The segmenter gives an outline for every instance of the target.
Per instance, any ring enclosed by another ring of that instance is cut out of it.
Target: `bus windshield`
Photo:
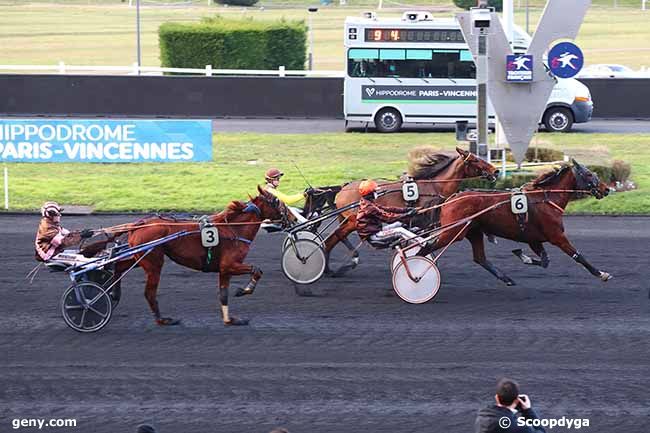
[[[474,79],[476,74],[473,60],[469,50],[457,49],[434,49],[360,48],[350,48],[348,52],[348,63],[347,72],[350,77],[361,77],[378,78],[383,77],[406,78],[440,78],[463,79]]]

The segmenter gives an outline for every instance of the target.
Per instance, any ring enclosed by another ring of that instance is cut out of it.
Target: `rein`
[[[510,192],[499,192],[487,193],[472,195],[467,195],[459,197],[452,198],[440,204],[426,208],[423,208],[418,211],[418,214],[427,212],[431,210],[443,207],[448,204],[468,198],[479,197],[491,197],[498,196],[513,195],[514,191]],[[520,192],[524,194],[553,193],[589,193],[589,191],[583,190],[521,190]],[[548,202],[553,204],[558,208],[560,206],[550,201]]]
[[[474,177],[469,177],[449,179],[444,180],[428,179],[418,179],[420,180],[413,179],[413,182],[420,183],[439,183],[458,182],[466,180],[480,179],[484,176],[472,176]],[[386,185],[391,185],[405,183],[401,180],[396,180],[398,181],[393,181],[380,184],[379,187]]]

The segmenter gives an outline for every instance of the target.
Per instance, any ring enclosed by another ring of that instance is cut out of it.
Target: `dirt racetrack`
[[[549,246],[550,269],[526,267],[511,254],[514,244],[505,240],[488,247],[488,255],[519,284],[508,288],[472,262],[468,243],[454,245],[440,263],[443,285],[434,302],[412,306],[384,293],[390,286],[389,253],[364,249],[360,266],[343,278],[322,280],[311,287],[323,297],[298,297],[279,267],[281,235],[260,235],[248,259],[266,272],[254,296],[230,300],[233,313],[253,319],[249,327],[225,328],[218,317],[215,275],[193,272],[167,262],[158,298],[163,313],[183,320],[181,327],[155,327],[143,296],[143,272],[136,269],[125,281],[122,300],[109,325],[97,334],[82,335],[66,327],[59,313],[59,299],[68,282],[66,275],[40,272],[31,286],[23,278],[34,265],[33,242],[37,216],[0,216],[0,432],[12,431],[12,418],[77,418],[77,428],[42,431],[105,433],[133,432],[140,422],[154,423],[160,433],[265,433],[275,426],[284,426],[291,432],[472,432],[476,409],[492,402],[494,383],[503,374],[517,379],[543,417],[589,418],[585,432],[647,432],[650,415],[650,307],[649,218],[566,217],[568,236],[593,264],[613,274],[613,281],[602,283],[554,247]],[[122,216],[64,217],[64,225],[71,229],[112,225],[134,219]],[[558,427],[550,432],[569,431]]]

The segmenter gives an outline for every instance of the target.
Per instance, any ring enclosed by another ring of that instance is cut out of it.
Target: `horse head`
[[[469,178],[476,177],[480,177],[488,180],[491,182],[495,182],[499,173],[499,170],[489,163],[483,160],[470,152],[457,147],[456,150],[463,160],[465,177]]]
[[[287,227],[290,223],[293,217],[288,210],[285,204],[276,197],[263,189],[258,185],[257,187],[259,195],[250,201],[260,210],[260,216],[262,219],[277,220],[282,220],[282,227]]]
[[[601,199],[609,194],[609,187],[599,179],[598,175],[577,162],[574,158],[571,159],[572,165],[572,169],[571,171],[575,179],[575,188],[578,190],[587,190],[597,199]]]

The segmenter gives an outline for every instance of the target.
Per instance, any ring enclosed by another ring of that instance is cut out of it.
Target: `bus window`
[[[425,78],[475,79],[475,66],[469,50],[448,49],[349,49],[348,54],[348,76],[353,77],[365,77],[378,78],[385,77],[408,78]]]

